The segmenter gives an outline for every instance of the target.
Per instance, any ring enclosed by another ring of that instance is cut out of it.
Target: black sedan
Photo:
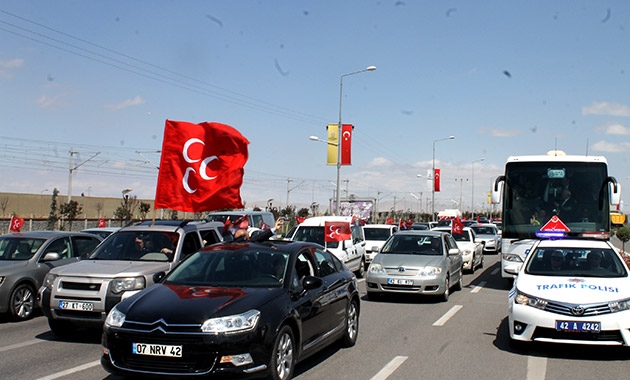
[[[332,254],[319,245],[313,243],[272,240],[261,243],[223,243],[210,246],[192,255],[178,266],[159,283],[121,302],[110,312],[104,325],[102,366],[109,372],[130,377],[139,375],[176,377],[224,375],[231,377],[265,377],[284,380],[291,378],[296,363],[319,350],[338,341],[346,347],[354,346],[358,333],[360,304],[357,281],[353,274]]]

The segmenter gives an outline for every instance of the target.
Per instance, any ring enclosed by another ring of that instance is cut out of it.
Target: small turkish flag
[[[336,221],[334,222],[325,222],[325,231],[324,242],[337,242],[345,240],[348,240],[352,238],[352,234],[349,222]]]
[[[463,224],[458,215],[452,222],[452,233],[455,234],[462,234],[463,232]]]
[[[9,231],[12,232],[20,232],[21,229],[24,223],[24,219],[18,217],[14,215],[14,216],[11,217]]]

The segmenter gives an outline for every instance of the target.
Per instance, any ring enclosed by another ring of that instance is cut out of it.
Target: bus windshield
[[[607,165],[602,162],[509,162],[506,166],[503,200],[503,237],[534,238],[537,231],[555,215],[567,226],[571,233],[590,232],[606,232],[610,231],[609,198],[607,183]]]

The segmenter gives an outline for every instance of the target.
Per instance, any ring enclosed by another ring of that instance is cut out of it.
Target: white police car
[[[535,243],[520,270],[512,270],[517,276],[509,295],[509,332],[512,342],[525,341],[533,341],[597,345],[630,345],[630,280],[628,268],[619,254],[608,241],[596,240],[575,240],[542,240]]]

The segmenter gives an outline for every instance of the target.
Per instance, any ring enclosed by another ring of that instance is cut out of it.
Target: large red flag
[[[230,126],[216,122],[195,124],[186,122],[166,120],[163,145],[156,192],[155,209],[165,208],[185,212],[201,212],[229,208],[243,208],[240,192],[244,171],[244,166],[248,158],[248,140],[239,132]]]
[[[349,124],[342,124],[342,129],[341,152],[341,165],[351,165],[351,144],[353,128],[353,125]]]
[[[348,240],[352,238],[352,234],[349,222],[345,222],[341,221],[330,222],[326,221],[324,226],[325,230],[325,234],[324,241],[329,242]]]
[[[10,221],[9,232],[20,232],[21,229],[24,223],[24,219],[13,215]]]
[[[434,191],[436,192],[440,192],[440,169],[437,169],[436,167],[434,174]]]
[[[452,233],[455,234],[462,234],[464,226],[459,216],[458,216],[453,220],[451,221]]]

